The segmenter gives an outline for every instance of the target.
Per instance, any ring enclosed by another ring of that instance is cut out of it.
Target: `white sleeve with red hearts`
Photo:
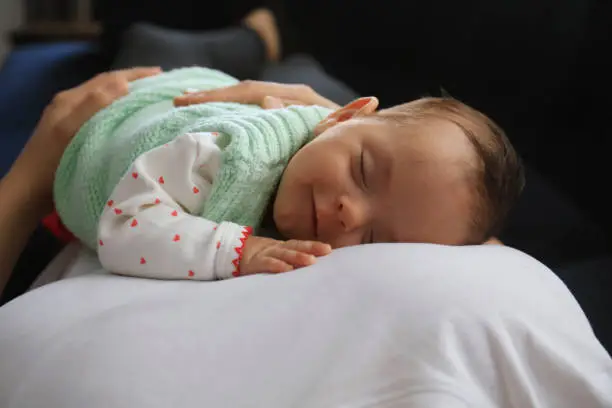
[[[228,222],[217,223],[192,214],[200,214],[212,188],[212,184],[220,166],[221,153],[214,141],[217,132],[186,134],[137,158],[130,169],[115,188],[104,209],[99,224],[98,256],[104,268],[115,273],[146,278],[212,280],[239,276],[239,264],[244,243],[252,232],[251,228]]]

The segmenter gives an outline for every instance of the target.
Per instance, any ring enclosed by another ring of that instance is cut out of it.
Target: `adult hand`
[[[265,109],[273,109],[282,108],[289,105],[317,105],[337,110],[340,106],[318,94],[310,86],[299,84],[285,84],[277,83],[246,80],[232,86],[206,91],[202,91],[190,93],[178,97],[174,99],[175,106],[185,106],[208,102],[232,102],[258,105]]]
[[[128,92],[128,83],[134,80],[154,75],[161,72],[159,68],[135,68],[126,70],[104,73],[99,75],[77,87],[58,93],[46,108],[32,136],[11,169],[10,175],[14,176],[18,175],[22,182],[28,184],[35,194],[50,199],[55,171],[65,149],[80,127],[92,117],[97,112]]]
[[[137,68],[102,74],[75,88],[59,93],[45,110],[32,136],[6,176],[0,182],[0,295],[9,278],[16,261],[42,217],[47,214],[52,207],[52,189],[55,172],[65,149],[80,127],[98,111],[127,93],[129,81],[157,74],[161,71],[157,68]]]

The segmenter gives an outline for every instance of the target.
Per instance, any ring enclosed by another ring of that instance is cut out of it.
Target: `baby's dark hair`
[[[472,144],[479,162],[467,175],[474,180],[476,198],[473,210],[471,234],[465,244],[474,244],[481,243],[499,234],[510,211],[517,201],[523,189],[525,182],[524,169],[520,158],[502,129],[493,121],[482,113],[451,97],[427,97],[380,111],[375,115],[381,118],[393,120],[400,125],[416,125],[419,121],[429,119],[450,121],[460,128]]]

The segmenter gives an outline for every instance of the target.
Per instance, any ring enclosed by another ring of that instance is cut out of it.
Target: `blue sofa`
[[[4,174],[33,130],[44,108],[58,91],[71,87],[83,81],[102,69],[95,44],[82,42],[72,43],[38,44],[20,47],[8,55],[0,71],[0,173]]]

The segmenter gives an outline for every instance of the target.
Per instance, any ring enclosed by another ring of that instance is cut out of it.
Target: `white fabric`
[[[154,149],[138,157],[126,174],[114,189],[101,216],[99,227],[98,253],[102,264],[106,270],[125,275],[163,279],[185,279],[208,280],[229,278],[238,272],[239,255],[245,239],[250,233],[250,229],[230,222],[217,223],[198,216],[211,192],[212,184],[220,166],[221,154],[219,147],[215,144],[216,132],[207,132],[182,135],[166,145]]]
[[[260,275],[215,282],[162,281],[137,279],[100,272],[63,280],[35,290],[0,308],[0,407],[12,408],[303,407],[403,407],[412,408],[514,407],[589,408],[612,407],[612,360],[595,338],[585,316],[565,286],[545,266],[517,251],[499,246],[452,247],[418,244],[380,244],[340,249],[307,268],[281,275]],[[74,268],[79,269],[96,262],[94,256]]]

